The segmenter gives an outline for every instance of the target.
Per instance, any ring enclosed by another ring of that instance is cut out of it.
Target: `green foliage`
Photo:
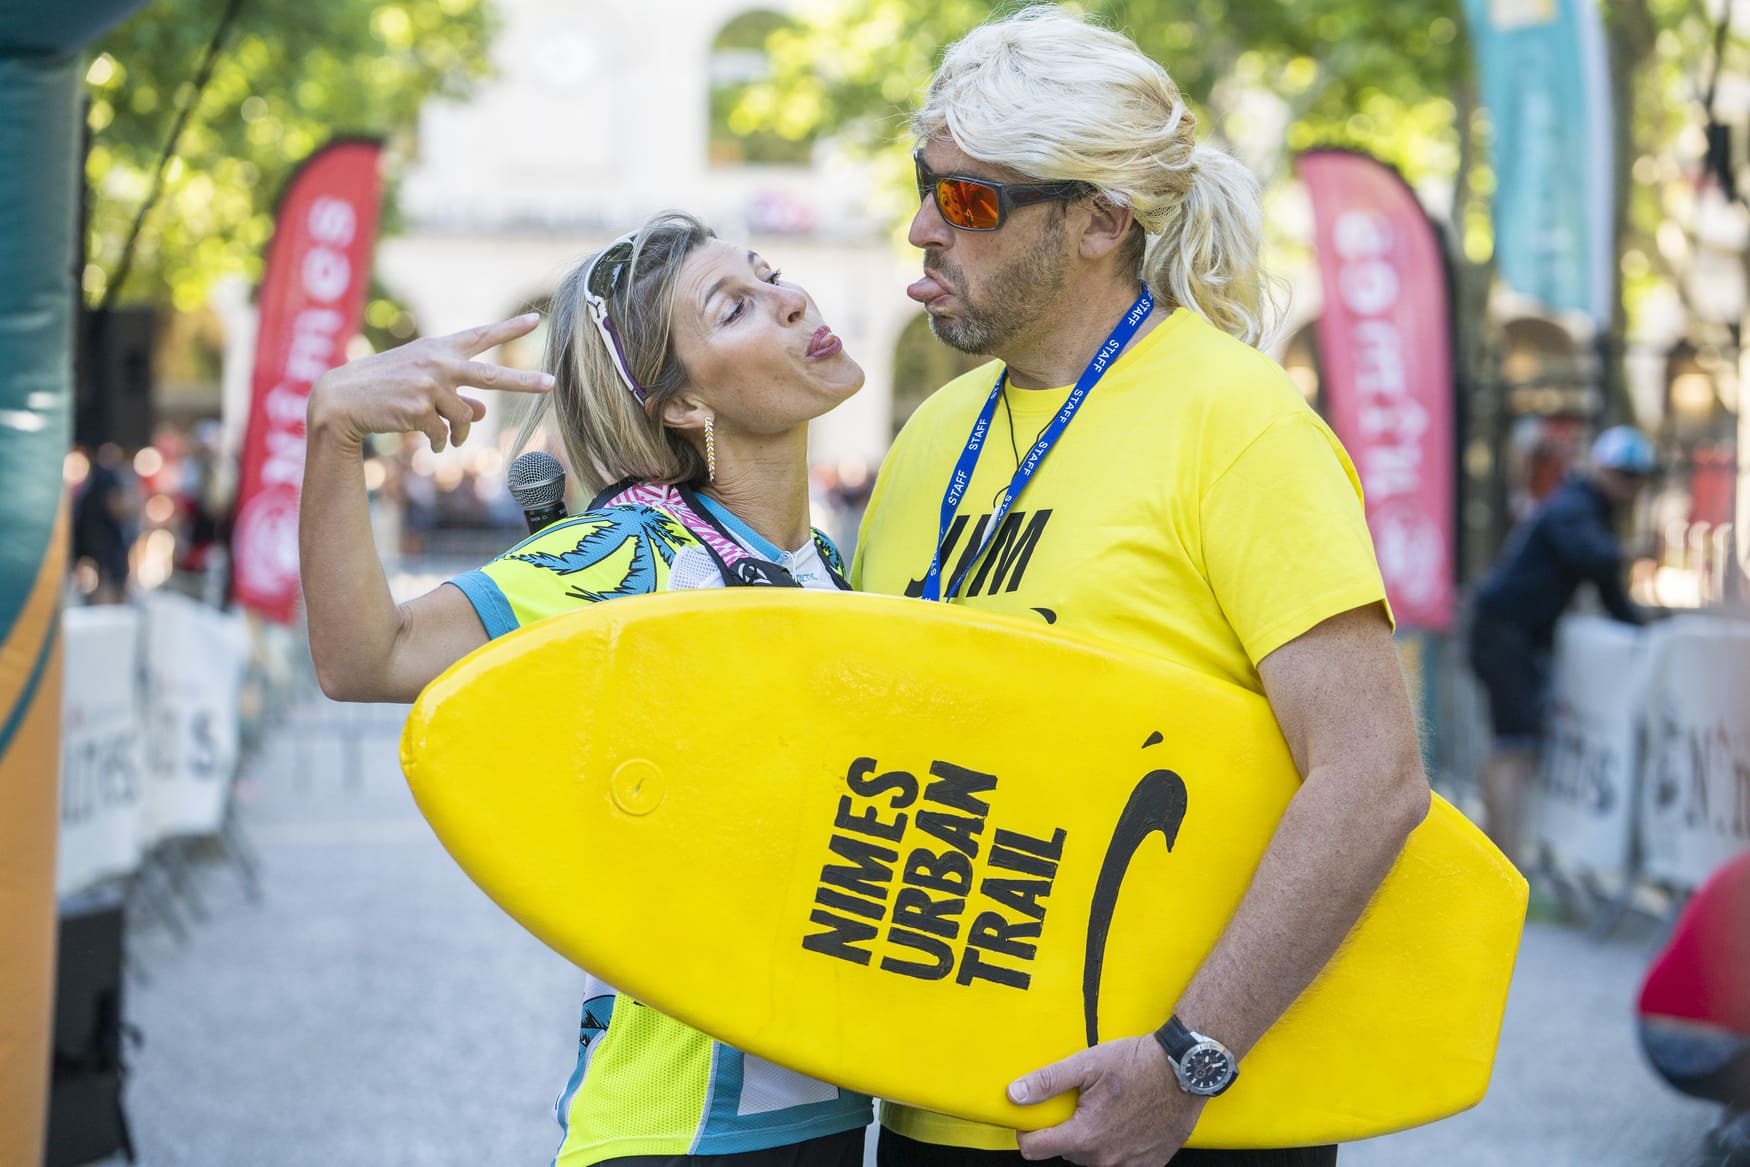
[[[1321,144],[1362,149],[1394,165],[1421,191],[1447,184],[1452,192],[1450,216],[1464,259],[1486,266],[1493,250],[1489,216],[1494,183],[1460,0],[1399,0],[1389,5],[1356,0],[1065,0],[1063,6],[1089,13],[1126,32],[1173,75],[1199,118],[1199,134],[1230,146],[1268,181],[1281,176],[1292,153]],[[745,123],[771,127],[781,115],[795,134],[800,126],[878,158],[880,174],[898,189],[909,179],[907,120],[946,46],[992,14],[1017,7],[978,0],[819,0],[802,25],[773,31],[767,43],[774,67],[769,81],[749,88],[737,112]],[[1610,0],[1601,4],[1610,39],[1619,112],[1629,119],[1619,132],[1619,192],[1628,202],[1622,257],[1626,304],[1631,312],[1652,288],[1679,283],[1688,258],[1702,153],[1700,100],[1714,69],[1715,14],[1695,0]],[[1741,62],[1750,46],[1735,36],[1725,46],[1728,59]]]
[[[1615,51],[1614,65],[1629,76],[1627,111],[1631,117],[1628,156],[1618,161],[1623,174],[1617,190],[1628,200],[1620,263],[1626,308],[1631,320],[1649,296],[1662,286],[1675,288],[1687,301],[1686,274],[1696,246],[1691,231],[1697,220],[1705,157],[1705,96],[1719,62],[1714,43],[1717,15],[1688,0],[1636,0],[1606,7],[1606,19]],[[1728,75],[1740,75],[1750,47],[1742,37],[1731,36],[1724,45]],[[1718,312],[1716,305],[1689,305],[1709,318]]]
[[[428,96],[462,97],[488,72],[487,45],[494,26],[488,0],[397,0],[376,4],[354,0],[245,0],[198,104],[187,122],[160,201],[146,222],[122,297],[169,302],[182,311],[200,305],[213,278],[230,272],[258,281],[278,193],[297,164],[331,137],[344,134],[376,134],[407,150],[420,103]],[[223,6],[210,0],[154,0],[97,45],[87,76],[91,141],[86,173],[91,199],[84,287],[90,301],[101,298],[114,274],[135,216],[149,194],[158,160],[179,109],[185,103]],[[392,198],[385,208],[384,229],[394,227]]]
[[[719,33],[712,46],[710,89],[710,156],[713,164],[778,164],[805,165],[810,161],[815,128],[805,111],[794,104],[766,104],[771,88],[762,86],[771,73],[766,44],[773,34],[794,27],[788,17],[771,11],[753,10],[733,18]]]
[[[1127,33],[1171,73],[1199,120],[1199,136],[1227,145],[1268,179],[1284,171],[1292,152],[1319,144],[1361,148],[1397,166],[1413,182],[1459,182],[1469,117],[1454,99],[1471,73],[1458,0],[1400,0],[1390,5],[1338,0],[1093,0],[1067,4]],[[736,113],[753,124],[773,128],[778,111],[792,122],[873,157],[881,190],[870,193],[874,204],[901,219],[917,206],[911,188],[909,116],[947,46],[993,13],[984,0],[823,0],[799,26],[775,29],[766,40],[773,67],[770,80],[750,87]],[[929,341],[921,316],[907,331],[895,372],[895,418],[902,418],[920,397],[966,367],[957,354]],[[1304,247],[1304,242],[1272,238],[1276,248]],[[1476,218],[1486,234],[1486,210]]]
[[[1241,98],[1247,89],[1275,93],[1287,107],[1288,125],[1280,146],[1294,150],[1317,144],[1341,144],[1369,150],[1402,168],[1411,179],[1455,173],[1458,137],[1451,91],[1469,71],[1458,0],[1405,0],[1383,5],[1350,0],[1097,0],[1066,5],[1125,31],[1170,71],[1202,121],[1202,131],[1220,140],[1243,141],[1256,130]],[[905,122],[947,45],[990,16],[993,6],[980,0],[827,0],[800,29],[775,31],[768,42],[775,70],[766,92],[753,88],[741,108],[750,118],[777,109],[793,119],[803,110],[818,131],[835,133],[866,150],[903,149]]]

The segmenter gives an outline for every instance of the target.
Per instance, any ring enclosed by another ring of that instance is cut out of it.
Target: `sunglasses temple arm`
[[[604,311],[602,315],[602,323],[606,335],[609,339],[611,352],[618,373],[635,400],[641,405],[646,403],[647,396],[644,390],[638,386],[631,374],[621,341],[611,320]]]

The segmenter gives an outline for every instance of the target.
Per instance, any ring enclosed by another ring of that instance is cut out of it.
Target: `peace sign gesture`
[[[419,432],[426,434],[435,453],[450,443],[461,445],[473,424],[486,416],[484,402],[458,392],[464,387],[526,393],[547,393],[555,380],[544,372],[519,370],[475,360],[480,353],[531,332],[540,321],[536,312],[438,337],[425,338],[334,368],[315,381],[308,403],[309,434],[357,447],[369,434]]]

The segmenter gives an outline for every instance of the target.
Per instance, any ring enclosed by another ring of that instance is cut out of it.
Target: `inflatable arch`
[[[0,10],[0,221],[10,225],[0,237],[0,807],[0,986],[0,1083],[0,1163],[40,1163],[48,1079],[56,917],[54,875],[61,692],[59,616],[66,557],[61,466],[69,442],[73,327],[78,291],[73,270],[81,172],[80,93],[84,47],[137,6],[141,0],[65,0],[55,5],[8,5]]]

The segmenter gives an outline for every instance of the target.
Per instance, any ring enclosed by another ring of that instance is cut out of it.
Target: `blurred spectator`
[[[129,558],[138,508],[135,489],[120,447],[113,442],[100,445],[84,483],[73,504],[71,543],[76,575],[80,581],[80,589],[94,603],[115,603],[127,600],[129,587]]]
[[[495,445],[434,455],[423,443],[409,440],[394,446],[381,442],[384,454],[367,459],[367,486],[374,508],[394,509],[393,522],[383,522],[379,534],[385,544],[392,533],[399,548],[399,558],[433,560],[470,559],[496,554],[526,534],[524,514],[510,495],[505,476],[505,454]]]
[[[1582,583],[1591,582],[1609,616],[1624,622],[1642,624],[1646,616],[1628,597],[1623,580],[1623,556],[1613,519],[1634,500],[1655,469],[1654,446],[1648,437],[1630,426],[1608,428],[1593,444],[1589,470],[1569,478],[1546,498],[1510,536],[1500,559],[1477,588],[1469,648],[1471,667],[1486,691],[1494,741],[1482,778],[1486,829],[1503,852],[1520,866],[1519,829],[1523,791],[1532,773],[1541,732],[1555,625]]]
[[[1524,520],[1565,481],[1581,458],[1584,447],[1584,424],[1576,417],[1529,415],[1519,418],[1513,425],[1508,441],[1509,508],[1514,520]]]
[[[421,465],[422,461],[429,462],[431,456],[425,451],[416,451],[413,442],[403,442],[397,452],[398,479],[401,484],[401,496],[404,508],[401,529],[401,554],[407,557],[416,557],[424,551],[427,536],[437,524],[438,493],[428,468]]]
[[[193,597],[213,601],[217,595],[218,583],[223,577],[228,533],[224,528],[229,504],[227,485],[218,471],[222,463],[220,426],[216,421],[201,421],[193,427],[178,464],[174,490],[179,529],[171,585]]]
[[[853,555],[861,522],[873,487],[874,475],[868,463],[852,456],[837,463],[817,462],[810,465],[809,480],[812,523],[830,536],[849,563]]]

